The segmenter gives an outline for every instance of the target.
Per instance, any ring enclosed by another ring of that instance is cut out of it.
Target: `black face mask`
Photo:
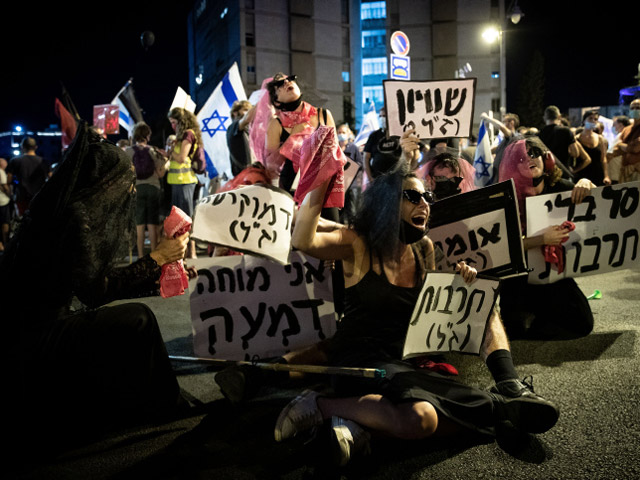
[[[282,111],[294,111],[299,107],[302,102],[302,95],[295,100],[290,102],[283,103],[278,101],[274,102],[274,106],[278,109]]]
[[[399,232],[399,237],[401,242],[407,244],[411,244],[416,242],[422,239],[426,235],[427,231],[417,227],[403,220],[401,220]]]
[[[437,199],[440,200],[460,193],[461,191],[459,184],[464,180],[460,177],[455,177],[445,180],[435,181],[434,193]]]
[[[535,187],[536,187],[543,181],[546,176],[546,174],[544,174],[540,176],[532,179],[533,185]]]

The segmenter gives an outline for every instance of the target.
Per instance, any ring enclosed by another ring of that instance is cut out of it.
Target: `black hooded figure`
[[[179,388],[154,314],[145,304],[133,303],[97,308],[113,300],[157,294],[161,268],[149,254],[124,268],[114,265],[134,239],[135,174],[131,161],[121,149],[97,135],[84,123],[79,126],[75,139],[52,176],[35,197],[0,262],[0,291],[2,295],[5,341],[11,360],[4,365],[10,381],[4,385],[16,392],[10,409],[4,409],[8,425],[16,430],[10,437],[16,449],[27,444],[31,454],[39,448],[50,450],[68,440],[75,441],[80,434],[93,433],[119,420],[146,419],[172,411],[181,401]],[[74,311],[71,306],[74,295],[83,304]]]

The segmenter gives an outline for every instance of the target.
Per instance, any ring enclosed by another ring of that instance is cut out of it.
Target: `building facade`
[[[336,121],[347,121],[357,128],[364,113],[373,106],[378,109],[383,105],[382,80],[389,78],[389,38],[394,31],[401,29],[410,39],[410,68],[412,80],[443,80],[464,76],[477,78],[475,113],[476,126],[481,112],[492,111],[498,113],[506,108],[505,95],[504,50],[499,41],[492,45],[483,41],[482,33],[489,24],[503,30],[506,18],[503,0],[198,0],[189,16],[189,63],[190,93],[199,109],[234,62],[238,64],[247,96],[260,87],[263,80],[280,71],[298,75],[305,98],[312,104],[330,109]]]

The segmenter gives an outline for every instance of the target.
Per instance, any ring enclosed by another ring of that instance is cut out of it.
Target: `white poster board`
[[[235,250],[260,255],[282,264],[288,264],[291,247],[291,225],[294,209],[294,201],[290,194],[281,189],[268,185],[257,185],[244,186],[234,190],[205,197],[196,204],[192,236],[197,239],[231,248]]]
[[[189,262],[198,270],[198,278],[190,280],[190,302],[195,354],[200,357],[233,360],[249,360],[277,356],[296,349],[311,345],[335,334],[337,317],[334,309],[331,271],[322,261],[293,251],[290,264],[285,266],[251,255],[240,255],[194,259]]]
[[[178,87],[172,103],[170,109],[171,110],[176,107],[182,108],[194,114],[196,108],[196,104],[185,90],[180,87]]]
[[[556,266],[546,262],[541,248],[528,249],[528,265],[533,270],[529,273],[528,282],[535,284],[553,283],[563,278],[584,276],[607,272],[614,270],[637,267],[640,262],[638,255],[640,220],[640,182],[631,182],[602,187],[591,190],[590,195],[579,205],[572,204],[570,191],[526,198],[527,232],[528,237],[540,234],[548,227],[570,221],[575,224],[575,230],[570,232],[568,241],[562,244],[564,248],[564,271],[559,274]]]
[[[476,78],[435,81],[417,81],[383,80],[385,106],[387,117],[388,136],[401,136],[407,129],[415,129],[418,137],[431,139],[457,137],[468,137],[471,132],[473,120]]]
[[[403,350],[403,359],[430,353],[458,352],[474,354],[479,354],[487,324],[498,294],[499,281],[482,278],[477,278],[471,285],[467,285],[459,274],[443,273],[428,273],[410,322]]]

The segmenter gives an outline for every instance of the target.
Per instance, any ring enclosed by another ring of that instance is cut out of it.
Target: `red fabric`
[[[542,252],[545,258],[546,262],[556,265],[558,273],[562,273],[564,270],[564,247],[561,245],[544,245],[542,248]],[[569,221],[566,221],[561,224],[561,228],[571,231],[575,230],[575,224]],[[568,239],[563,240],[563,243],[567,241]]]
[[[55,100],[55,112],[61,122],[62,138],[62,148],[65,149],[71,144],[76,134],[77,128],[77,122],[73,116],[64,106],[57,97]]]
[[[417,368],[424,369],[438,373],[446,375],[457,376],[459,373],[457,369],[452,365],[447,363],[441,362],[435,362],[428,357],[418,357],[414,359],[414,364]]]
[[[217,193],[220,193],[233,190],[242,185],[252,185],[258,183],[271,184],[271,180],[269,174],[265,168],[255,167],[248,166],[240,172],[232,179],[225,183],[222,187],[218,189]]]
[[[160,293],[163,298],[168,298],[173,296],[182,295],[188,287],[188,276],[184,268],[182,259],[175,262],[163,265],[160,280]],[[164,224],[165,235],[170,238],[174,238],[187,232],[191,228],[192,220],[187,214],[177,207],[173,206],[169,216],[165,219]]]
[[[317,109],[313,106],[305,102],[302,102],[302,106],[303,108],[299,111],[278,111],[277,114],[283,127],[287,128],[291,128],[298,124],[302,124],[307,122],[313,117],[317,115]]]
[[[293,199],[298,203],[302,201],[307,193],[330,179],[324,202],[324,208],[335,207],[342,208],[344,204],[344,166],[346,162],[346,158],[338,142],[335,127],[320,125],[303,143],[300,149],[292,159],[295,169],[300,169],[300,180]]]

